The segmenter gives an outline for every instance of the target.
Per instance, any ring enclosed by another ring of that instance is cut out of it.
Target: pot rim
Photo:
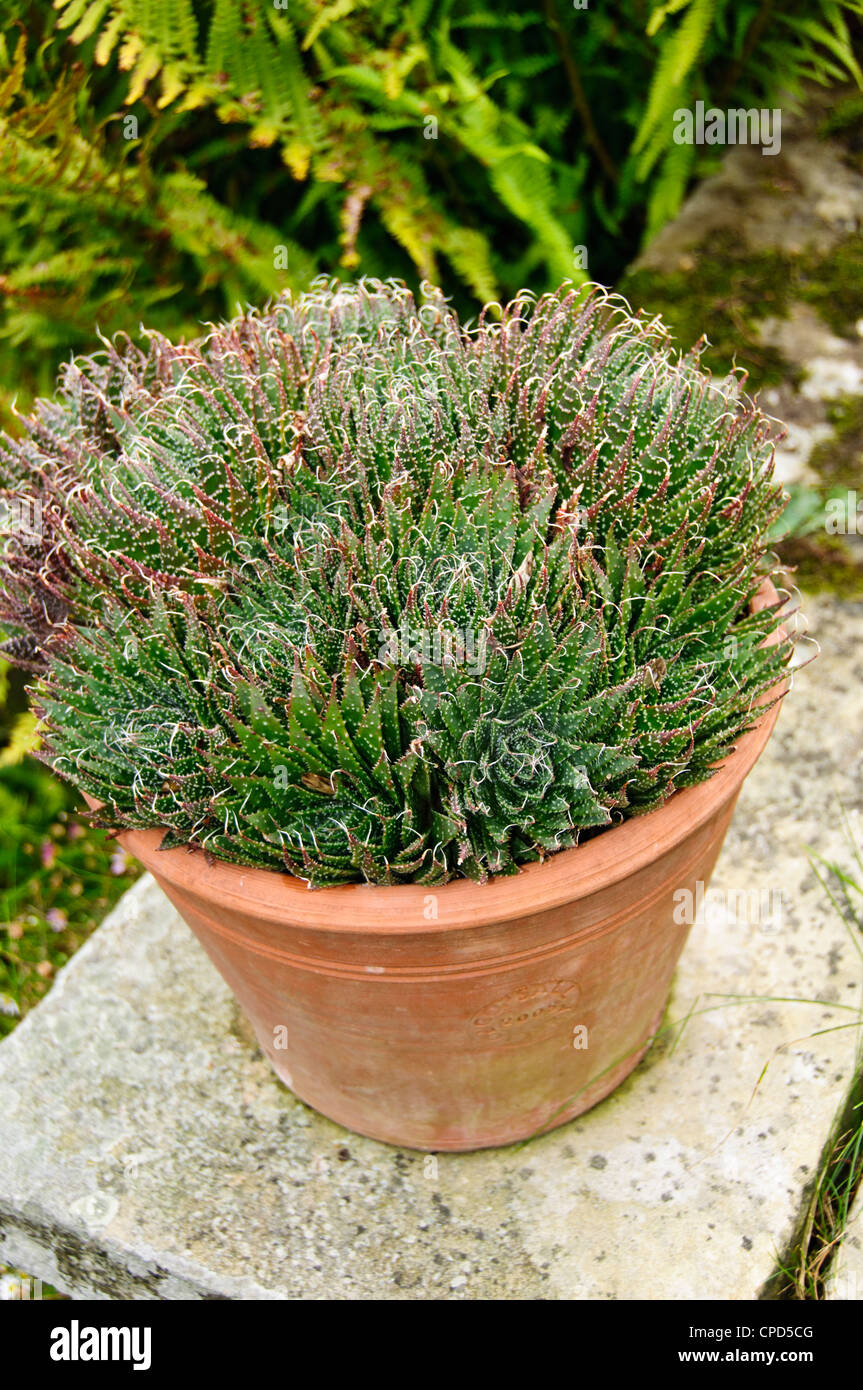
[[[179,894],[215,900],[220,906],[274,925],[293,925],[340,934],[366,931],[382,936],[433,934],[514,920],[582,899],[633,875],[700,828],[725,803],[735,797],[768,741],[791,680],[786,676],[755,703],[769,706],[705,782],[678,791],[652,811],[623,820],[580,845],[553,853],[547,859],[524,865],[516,875],[498,875],[481,884],[463,877],[438,886],[416,884],[384,885],[356,883],[312,889],[304,881],[285,872],[207,858],[202,850],[179,847],[160,851],[163,829],[124,830],[117,838],[124,848]],[[751,603],[754,612],[777,603],[780,598],[771,580],[766,577]],[[427,921],[423,912],[430,897],[437,899],[437,918]],[[767,641],[774,646],[787,634],[780,626]]]

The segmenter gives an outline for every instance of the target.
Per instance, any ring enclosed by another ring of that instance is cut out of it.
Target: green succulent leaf
[[[0,618],[12,631],[12,654],[34,668],[45,759],[99,802],[104,824],[163,827],[167,844],[191,844],[221,858],[293,873],[318,886],[358,881],[437,884],[459,875],[481,881],[557,852],[708,777],[782,676],[788,643],[765,645],[779,614],[750,607],[764,576],[767,534],[781,506],[766,423],[733,381],[711,382],[693,356],[675,357],[660,324],[631,318],[616,299],[567,286],[535,302],[527,295],[470,329],[461,326],[436,290],[418,305],[403,287],[369,282],[353,287],[323,284],[177,347],[152,334],[143,348],[118,343],[65,369],[55,401],[38,403],[22,437],[3,446],[42,503],[43,534],[38,543],[11,534],[3,549]]]

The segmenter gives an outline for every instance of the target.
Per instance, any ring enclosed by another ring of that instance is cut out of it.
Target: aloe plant
[[[464,327],[432,288],[417,303],[402,285],[367,282],[351,287],[322,284],[177,347],[155,333],[138,345],[122,338],[64,370],[54,401],[42,402],[2,448],[10,495],[39,499],[42,539],[10,534],[3,553],[1,618],[11,635],[6,652],[34,672],[33,695],[49,764],[100,803],[99,825],[165,828],[164,846],[190,844],[220,858],[289,871],[316,886],[355,881],[439,884],[461,874],[480,880],[555,853],[704,779],[752,721],[755,701],[776,684],[788,655],[787,644],[764,645],[778,614],[749,608],[766,572],[766,534],[781,508],[766,421],[733,378],[714,384],[693,355],[676,357],[660,322],[635,319],[612,296],[566,287],[535,302],[528,294]]]

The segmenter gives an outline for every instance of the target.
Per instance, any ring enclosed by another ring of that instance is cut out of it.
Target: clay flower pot
[[[675,893],[710,878],[744,779],[766,744],[779,710],[775,703],[706,783],[678,792],[661,807],[524,870],[482,885],[459,879],[442,887],[350,885],[311,891],[300,881],[279,873],[217,862],[179,848],[159,852],[160,831],[125,831],[119,841],[146,866],[187,922],[245,1010],[276,1073],[303,1101],[349,1128],[390,1143],[428,1150],[466,1150],[509,1143],[563,1124],[607,1096],[637,1066],[659,1024],[689,926],[675,921]],[[761,608],[778,597],[768,581],[754,602]]]

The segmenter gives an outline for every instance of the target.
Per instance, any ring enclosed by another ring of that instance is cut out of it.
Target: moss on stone
[[[857,562],[840,536],[790,537],[776,547],[782,565],[787,568],[795,584],[810,593],[829,593],[844,599],[863,598],[863,566]]]
[[[772,250],[752,252],[735,244],[729,232],[721,234],[682,257],[681,268],[668,273],[640,268],[626,273],[619,288],[634,307],[661,314],[682,348],[688,349],[704,334],[710,343],[704,354],[704,365],[719,375],[726,375],[735,364],[747,370],[752,391],[793,377],[795,371],[778,350],[759,342],[758,320],[770,314],[785,316],[789,307],[787,258]]]
[[[810,253],[794,256],[776,249],[753,249],[726,230],[681,257],[681,268],[666,273],[640,268],[626,273],[619,288],[634,307],[662,315],[682,347],[688,348],[705,333],[710,345],[703,356],[708,369],[724,375],[736,364],[748,371],[750,391],[789,380],[797,385],[803,376],[799,367],[788,362],[779,350],[760,342],[759,322],[769,316],[786,317],[793,302],[809,303],[836,335],[854,335],[856,321],[863,316],[863,234],[850,235],[827,256]]]
[[[816,445],[809,458],[809,465],[826,485],[851,488],[863,486],[863,396],[845,396],[830,404],[827,411],[827,421],[833,428],[833,436]]]
[[[830,592],[845,598],[863,597],[863,560],[857,547],[852,548],[845,537],[820,532],[805,536],[790,536],[776,547],[784,563],[795,567],[795,583],[811,592]],[[838,489],[850,490],[863,487],[863,397],[847,396],[830,403],[827,409],[827,421],[833,428],[833,435],[815,446],[808,460],[809,467],[819,476],[818,492],[823,503]]]
[[[863,315],[863,235],[858,233],[844,239],[828,256],[803,258],[788,262],[792,278],[788,297],[803,300],[811,305],[836,334],[843,336],[854,336],[856,323]]]

